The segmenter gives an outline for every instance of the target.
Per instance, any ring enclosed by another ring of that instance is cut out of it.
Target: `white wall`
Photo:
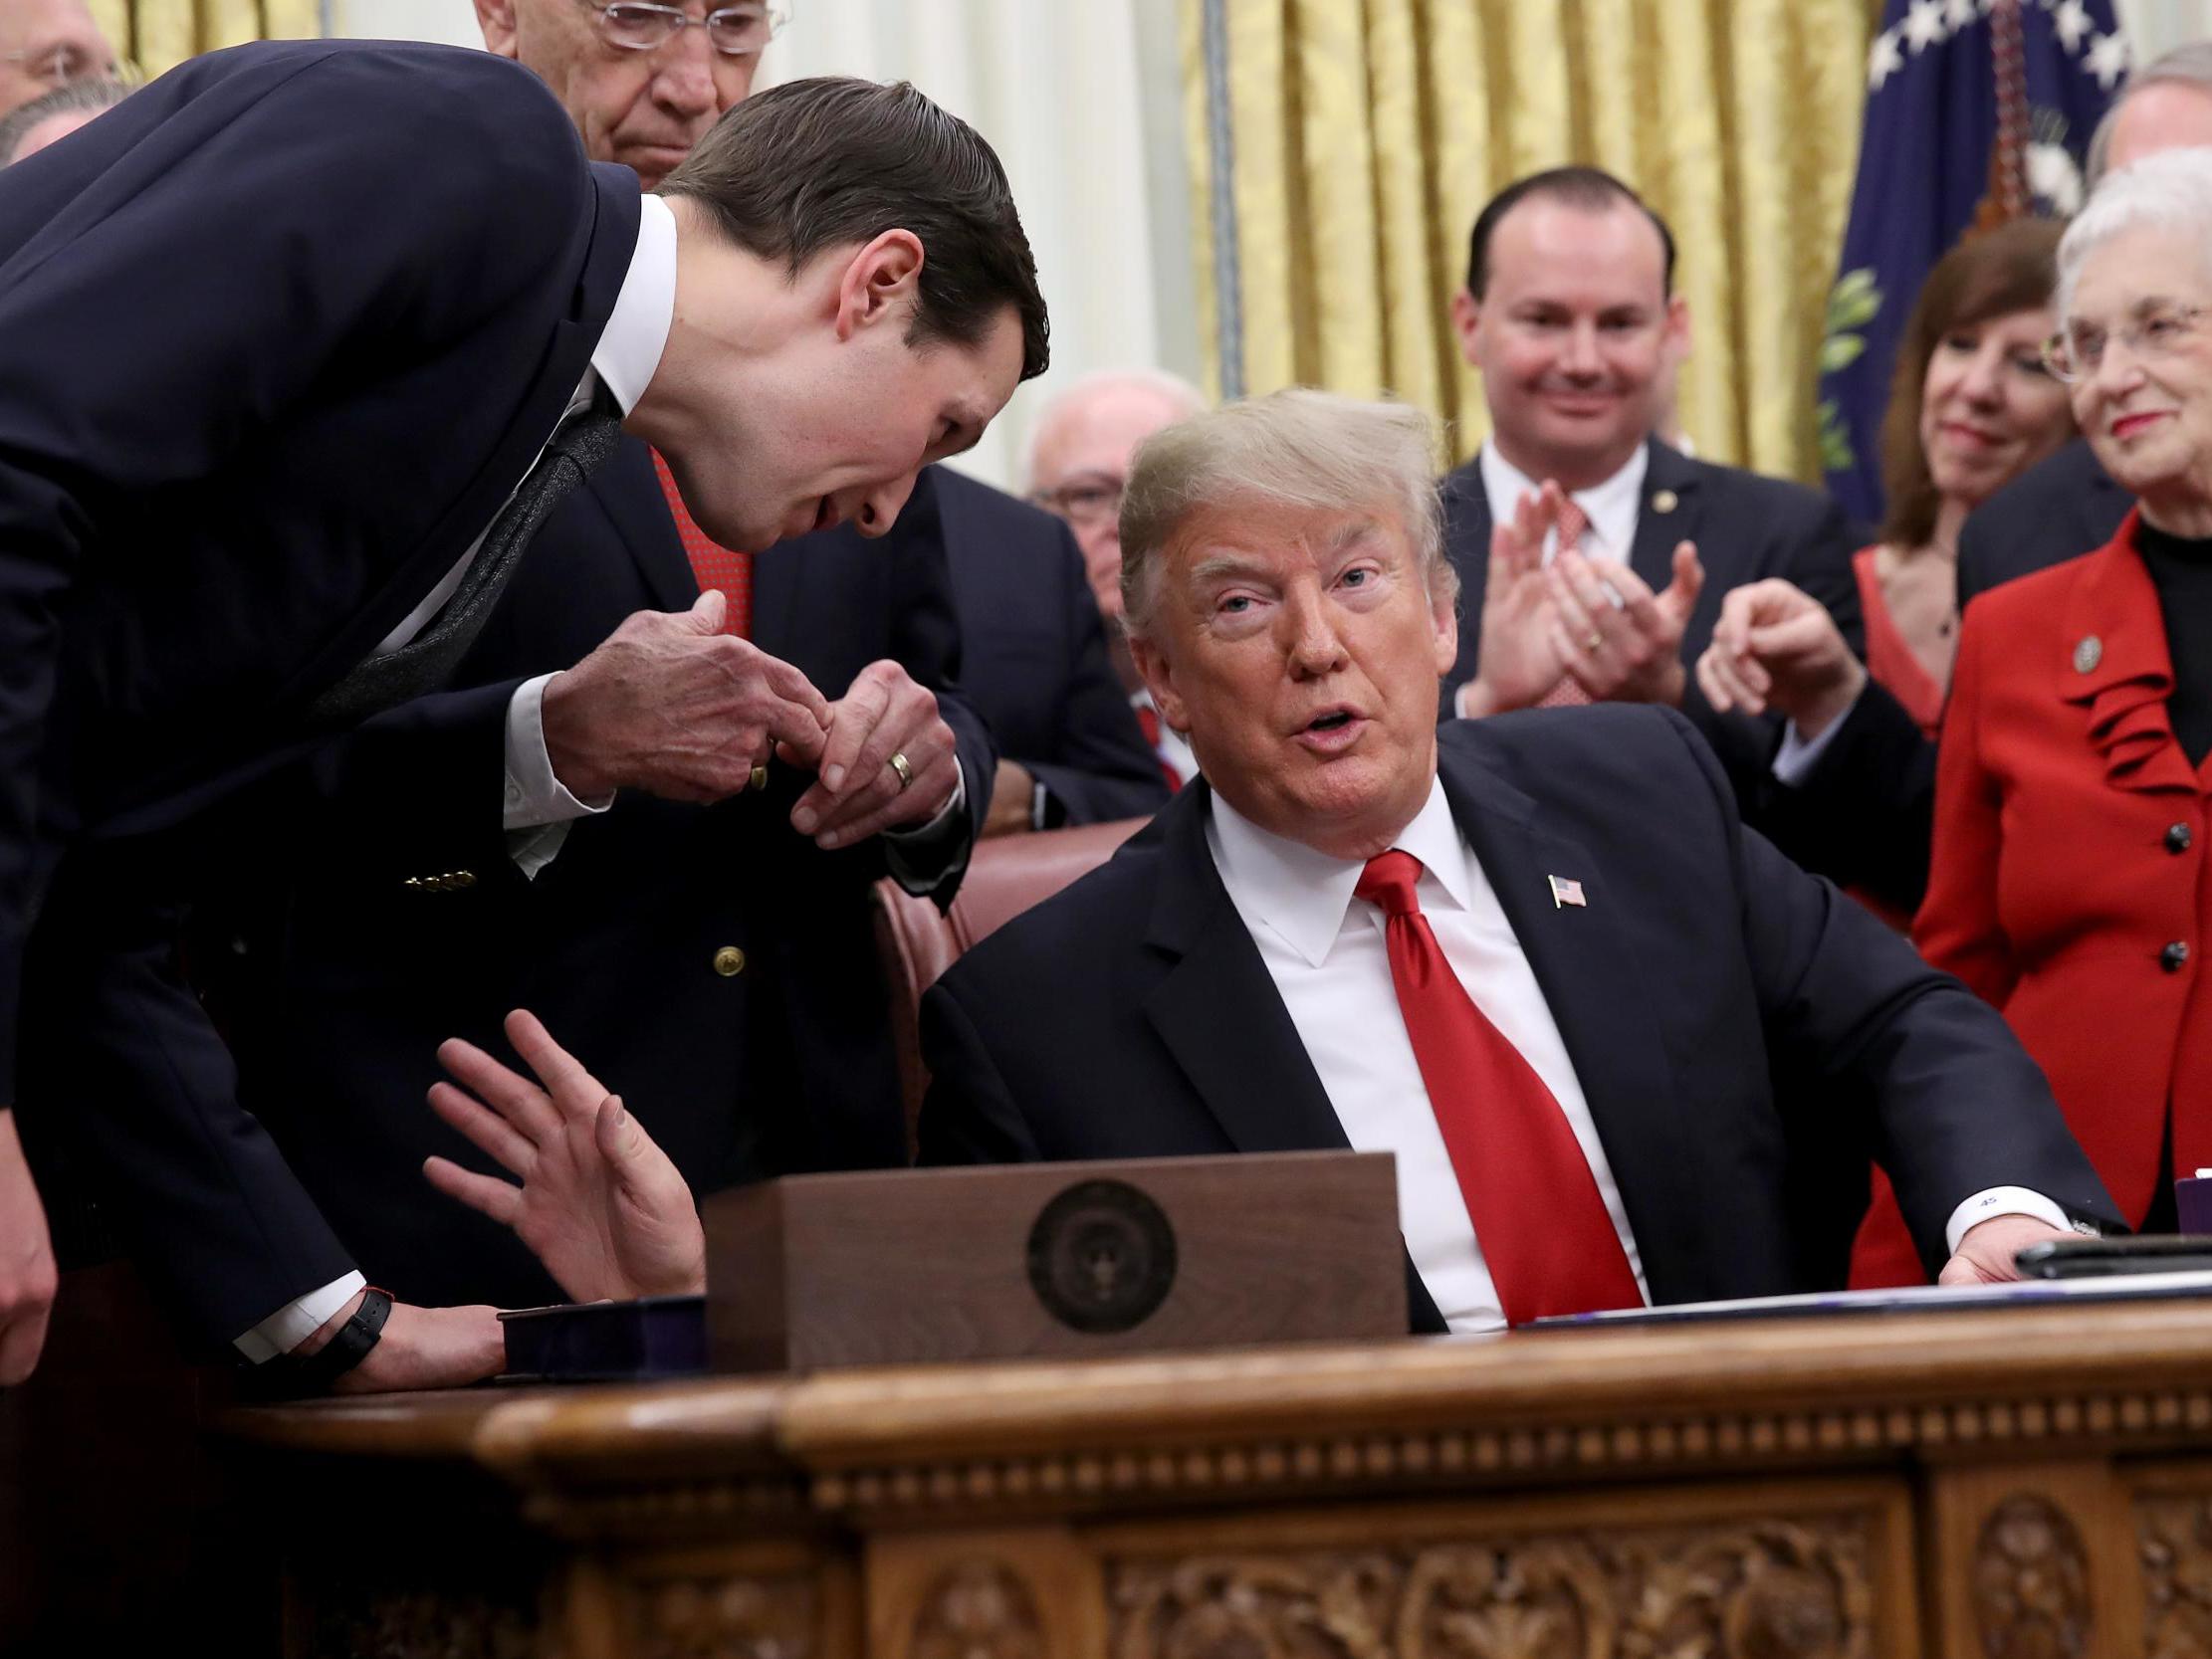
[[[2212,0],[2116,0],[2115,8],[2139,63],[2187,40],[2212,37]]]

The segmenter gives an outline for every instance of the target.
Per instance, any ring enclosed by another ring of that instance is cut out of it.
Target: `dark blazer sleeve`
[[[905,887],[924,889],[941,911],[950,909],[991,806],[997,758],[996,746],[989,726],[959,686],[963,644],[935,491],[921,482],[895,525],[884,555],[894,559],[890,606],[892,630],[888,653],[917,683],[937,696],[940,714],[953,731],[966,792],[962,824],[926,842],[908,841],[888,869]],[[842,688],[823,687],[824,696],[840,696]]]
[[[1911,716],[1879,684],[1872,679],[1808,773],[1793,785],[1769,775],[1762,783],[1754,823],[1795,862],[1842,885],[1861,889],[1907,913],[1916,910],[1927,887],[1935,792],[1936,751]]]
[[[1050,757],[1022,761],[1064,810],[1066,824],[1085,824],[1152,815],[1170,798],[1160,762],[1147,743],[1111,662],[1104,623],[1084,575],[1081,555],[1065,525],[1057,525],[1056,564],[1069,671],[1062,689],[1056,742]]]
[[[1981,1189],[2012,1184],[2043,1193],[2075,1215],[2116,1223],[2112,1201],[2069,1132],[2043,1076],[1995,1011],[1954,978],[1926,966],[1907,943],[1827,882],[1797,869],[1760,834],[1739,824],[1725,777],[1704,747],[1675,726],[1715,796],[1738,873],[1743,940],[1779,1086],[1819,1080],[1834,1084],[1779,1103],[1785,1113],[1854,1099],[1872,1104],[1867,1140],[1891,1179],[1904,1215],[1931,1276],[1946,1257],[1945,1227],[1956,1206]]]
[[[543,188],[556,200],[580,199],[574,133],[524,119],[503,135],[450,84],[423,85],[400,60],[327,49],[268,54],[192,98],[216,71],[186,72],[175,89],[149,88],[90,144],[65,146],[0,207],[0,1102],[12,1098],[21,974],[41,847],[39,764],[56,684],[67,592],[95,547],[106,504],[135,492],[202,478],[280,423],[332,375],[389,346],[471,328],[507,302],[480,273],[515,269],[533,229],[514,203],[544,203],[530,152],[542,145]],[[498,143],[514,167],[507,205],[481,199],[479,171],[448,166],[453,148]],[[500,103],[496,116],[531,108],[559,121],[551,99]],[[455,59],[443,74],[484,77]]]
[[[289,1303],[350,1272],[352,1260],[260,1123],[237,1107],[237,1077],[229,1053],[179,973],[175,940],[182,919],[164,849],[124,844],[74,856],[59,874],[31,958],[35,972],[24,1051],[24,1112],[52,1118],[52,1132],[82,1153],[93,1189],[199,1349],[212,1354]],[[100,1111],[74,1110],[82,1102],[99,1102]]]

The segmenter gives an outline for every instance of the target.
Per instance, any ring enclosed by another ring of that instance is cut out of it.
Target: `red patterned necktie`
[[[1140,727],[1148,745],[1153,752],[1172,794],[1181,788],[1183,780],[1161,751],[1160,744],[1162,726],[1157,710],[1149,701],[1134,705]]]
[[[1482,1013],[1459,983],[1417,901],[1416,885],[1423,866],[1412,854],[1393,850],[1368,862],[1355,892],[1384,911],[1389,961],[1398,1001],[1441,1136],[1508,1324],[1517,1326],[1544,1316],[1643,1306],[1643,1299],[1586,1157],[1554,1097],[1529,1063]]]
[[[724,547],[710,538],[694,519],[683,502],[664,457],[656,450],[652,451],[655,470],[686,554],[702,592],[712,589],[725,593],[728,603],[724,633],[750,639],[753,553]]]
[[[1559,514],[1556,526],[1556,551],[1561,552],[1578,547],[1591,526],[1588,515],[1571,498],[1566,498]],[[1538,708],[1587,707],[1591,701],[1587,692],[1569,675],[1563,675],[1557,683],[1536,702]]]

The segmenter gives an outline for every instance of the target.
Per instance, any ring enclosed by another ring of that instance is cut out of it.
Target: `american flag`
[[[1871,524],[1883,516],[1878,435],[1889,389],[1895,346],[1926,272],[1968,227],[2033,212],[2064,217],[2077,209],[2083,193],[2082,162],[2091,133],[2124,79],[2130,57],[2110,0],[1886,0],[1868,61],[1868,95],[1854,197],[1823,340],[1819,422],[1823,461],[1832,491],[1848,512]]]
[[[1573,906],[1586,908],[1586,901],[1582,885],[1579,881],[1549,875],[1548,880],[1555,907]]]

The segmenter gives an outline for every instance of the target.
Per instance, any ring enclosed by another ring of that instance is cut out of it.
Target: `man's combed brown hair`
[[[903,228],[919,238],[925,253],[912,337],[975,345],[1006,306],[1018,312],[1023,348],[1022,379],[1040,375],[1048,365],[1048,318],[1033,260],[1002,166],[990,145],[971,127],[905,83],[887,86],[846,77],[793,81],[752,96],[731,108],[662,183],[659,194],[696,201],[731,243],[763,258],[782,261],[792,276],[823,251]]]

